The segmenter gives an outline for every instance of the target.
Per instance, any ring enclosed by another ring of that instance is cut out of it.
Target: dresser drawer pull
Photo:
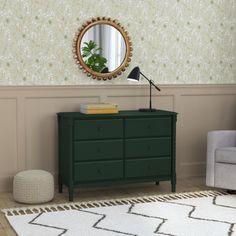
[[[101,148],[97,148],[97,152],[100,153],[101,152]]]
[[[100,169],[97,169],[97,173],[101,175],[102,173]]]

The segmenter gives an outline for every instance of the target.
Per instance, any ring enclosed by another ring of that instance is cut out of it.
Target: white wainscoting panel
[[[17,102],[16,98],[0,98],[0,189],[6,189],[10,186],[12,186],[12,179],[11,177],[15,174],[18,169],[18,152],[17,140],[18,136],[17,131]]]
[[[65,112],[70,111],[79,111],[80,104],[88,102],[91,103],[95,103],[99,102],[99,97],[95,98],[91,97],[86,97],[62,98],[58,97],[54,98],[52,97],[50,98],[37,97],[33,98],[27,98],[26,101],[26,169],[33,169],[38,168],[47,170],[53,173],[57,173],[57,147],[58,143],[57,134],[57,118],[56,113],[63,111]]]
[[[183,95],[181,98],[181,104],[182,104],[180,113],[179,118],[182,122],[178,125],[181,125],[181,129],[178,129],[178,132],[181,132],[181,137],[179,141],[179,148],[181,159],[181,163],[179,167],[185,175],[190,175],[205,174],[206,148],[207,150],[207,133],[209,130],[222,129],[236,129],[236,94],[226,94],[220,93],[218,94],[199,94]]]

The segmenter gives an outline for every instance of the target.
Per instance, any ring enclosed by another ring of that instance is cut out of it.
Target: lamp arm
[[[151,79],[151,83],[158,91],[162,91],[161,90],[158,86],[157,87]]]
[[[153,80],[148,79],[141,71],[139,73],[151,84],[149,85],[153,85],[158,91],[161,91],[161,89],[157,86],[154,84]]]

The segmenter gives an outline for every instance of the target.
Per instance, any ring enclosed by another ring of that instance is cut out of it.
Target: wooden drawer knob
[[[102,131],[102,127],[97,127],[97,131]]]

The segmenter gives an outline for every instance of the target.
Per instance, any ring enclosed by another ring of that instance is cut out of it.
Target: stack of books
[[[80,107],[80,112],[86,114],[112,114],[117,113],[119,112],[117,104],[107,103],[96,103],[92,104],[81,104]]]

